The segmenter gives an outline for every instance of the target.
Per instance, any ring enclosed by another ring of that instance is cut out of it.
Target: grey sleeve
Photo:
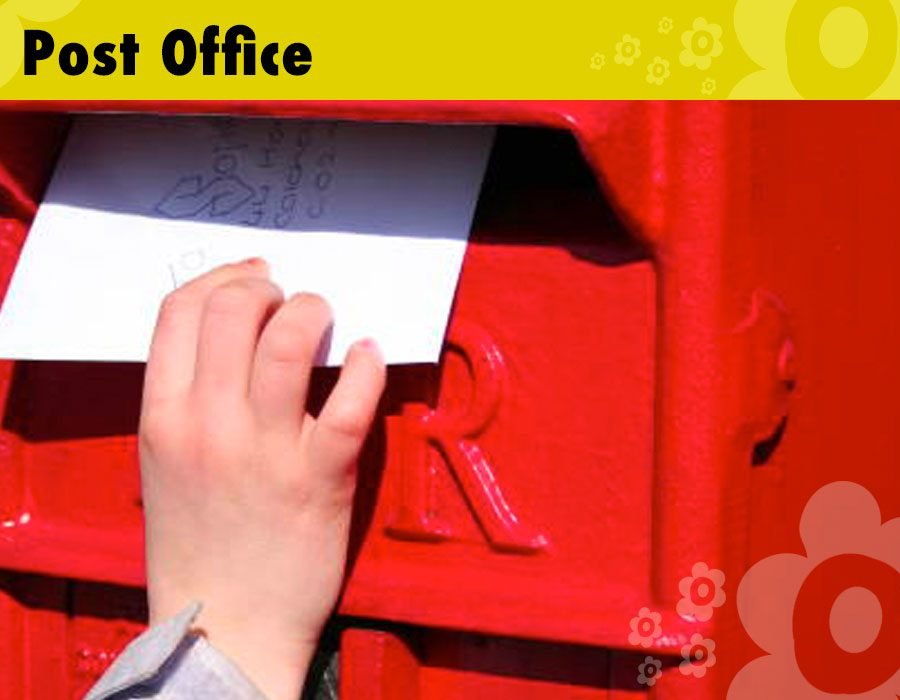
[[[84,700],[208,700],[266,700],[264,696],[240,670],[201,636],[191,634],[190,627],[202,607],[199,603],[193,603],[174,618],[149,629],[130,643],[86,696]]]

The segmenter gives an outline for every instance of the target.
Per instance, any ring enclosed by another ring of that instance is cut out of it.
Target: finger
[[[213,289],[232,280],[244,277],[264,278],[269,274],[265,261],[255,258],[242,262],[220,266],[190,281],[169,294],[162,302],[156,324],[149,354],[144,383],[144,404],[185,395],[190,389],[195,374],[196,352],[200,322],[207,296]]]
[[[263,329],[256,351],[250,389],[251,404],[262,423],[268,427],[299,430],[304,414],[309,377],[324,335],[332,323],[331,310],[322,298],[312,294],[299,294],[292,297],[280,307]]]
[[[382,356],[374,341],[366,340],[354,344],[349,350],[338,381],[317,419],[310,438],[310,452],[325,477],[339,477],[353,466],[370,428],[385,385],[386,370]]]
[[[193,391],[201,401],[219,402],[247,398],[256,346],[265,322],[283,299],[282,291],[269,280],[254,278],[241,278],[222,285],[208,293],[201,320],[198,337],[196,366]]]

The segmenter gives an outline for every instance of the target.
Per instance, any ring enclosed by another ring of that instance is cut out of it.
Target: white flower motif
[[[633,37],[629,34],[625,34],[620,42],[616,44],[615,62],[621,65],[632,66],[637,58],[641,57],[641,42],[639,38]]]
[[[714,666],[716,662],[715,649],[715,642],[698,633],[694,633],[690,638],[690,642],[682,647],[681,652],[683,660],[679,665],[679,669],[683,675],[692,675],[697,678],[701,678],[705,675],[708,668]]]
[[[0,87],[8,82],[19,70],[24,53],[24,35],[21,18],[34,22],[46,22],[60,18],[70,13],[81,0],[8,0],[0,3]]]
[[[737,0],[733,8],[734,29],[739,43],[750,59],[761,69],[747,75],[732,88],[729,98],[798,99],[878,99],[894,97],[900,82],[900,62],[897,50],[897,23],[900,16],[900,0],[831,3],[812,0]]]
[[[720,25],[706,22],[705,18],[699,17],[694,22],[691,30],[685,31],[681,38],[684,49],[680,55],[680,63],[687,67],[695,66],[702,71],[709,68],[713,59],[723,54],[723,46],[721,42],[723,30]]]
[[[654,686],[658,678],[661,674],[662,665],[662,661],[651,656],[646,656],[644,662],[639,665],[637,680],[639,684],[650,687]]]
[[[882,524],[879,503],[869,491],[853,482],[835,482],[821,488],[809,500],[800,519],[800,534],[806,551],[805,555],[786,553],[771,555],[751,567],[740,583],[736,594],[739,617],[752,640],[768,654],[750,662],[735,675],[728,692],[727,700],[754,700],[758,698],[783,697],[823,700],[837,697],[870,700],[900,696],[900,624],[900,517]]]
[[[712,569],[704,562],[698,562],[692,567],[691,575],[681,579],[679,583],[679,591],[682,596],[676,606],[676,611],[681,617],[689,620],[708,621],[713,616],[713,609],[721,607],[724,603],[726,598],[723,588],[725,577],[724,573],[718,569]]]
[[[660,613],[651,611],[648,607],[642,607],[636,616],[631,619],[630,624],[631,631],[628,637],[629,643],[633,645],[648,648],[652,645],[654,641],[662,635],[662,630],[661,625],[662,617]]]
[[[671,76],[670,66],[670,62],[662,57],[656,56],[648,66],[646,79],[649,84],[661,85]]]

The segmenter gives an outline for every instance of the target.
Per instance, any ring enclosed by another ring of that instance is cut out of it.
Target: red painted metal
[[[900,291],[895,273],[900,244],[893,230],[900,107],[891,104],[288,102],[280,103],[110,103],[104,109],[263,114],[316,118],[495,123],[519,127],[501,130],[477,214],[440,367],[392,368],[384,412],[364,457],[349,581],[340,607],[351,623],[342,640],[342,697],[446,699],[468,697],[647,697],[636,671],[648,653],[663,659],[666,670],[648,694],[659,700],[722,697],[735,670],[757,653],[740,629],[733,602],[738,580],[750,564],[771,553],[802,550],[796,528],[804,504],[818,487],[841,478],[857,481],[878,497],[885,520],[899,515],[900,498],[893,474],[900,446],[893,396],[900,390]],[[0,570],[0,684],[18,698],[74,697],[137,629],[139,591],[84,583],[89,580],[136,587],[143,583],[139,493],[133,444],[142,368],[138,366],[0,362]],[[0,113],[0,277],[5,285],[64,133],[69,109],[98,109],[98,104],[39,103]],[[709,622],[686,621],[675,613],[679,582],[698,561],[726,571],[727,602]],[[695,632],[715,638],[719,662],[704,679],[687,678],[671,667]],[[643,606],[661,612],[664,633],[648,650],[630,644],[631,620]],[[322,371],[317,390],[324,394],[335,374]],[[22,600],[25,589],[45,601],[34,606]]]
[[[139,590],[26,574],[3,572],[0,576],[0,662],[0,700],[18,700],[22,698],[52,698],[80,700],[116,655],[118,651],[142,630],[146,612],[143,593]]]

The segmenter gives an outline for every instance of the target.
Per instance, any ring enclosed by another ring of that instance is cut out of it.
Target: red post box
[[[891,480],[898,448],[892,393],[900,389],[898,313],[900,301],[894,269],[900,250],[893,228],[898,107],[889,104],[655,103],[141,103],[8,106],[0,117],[0,240],[3,278],[7,280],[64,133],[69,110],[96,108],[446,123],[489,122],[501,125],[479,203],[440,366],[392,367],[381,419],[364,454],[348,582],[341,603],[341,698],[475,698],[723,698],[733,675],[754,653],[735,610],[735,591],[748,566],[768,554],[799,550],[798,524],[804,505],[818,487],[836,480],[855,480],[879,498],[885,519],[897,514],[900,497]],[[12,698],[77,697],[141,624],[142,544],[134,436],[141,379],[140,366],[5,362],[0,367],[4,411],[0,444],[0,520],[0,684]],[[724,572],[725,604],[707,619],[678,613],[681,583],[700,564]],[[696,637],[715,641],[718,663],[700,678],[680,672],[683,650]],[[324,392],[334,375],[323,371],[316,381]]]

